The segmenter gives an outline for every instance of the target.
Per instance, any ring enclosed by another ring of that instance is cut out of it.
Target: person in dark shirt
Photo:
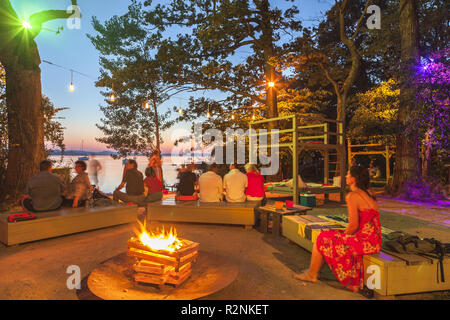
[[[148,193],[145,199],[146,202],[153,202],[157,201],[162,200],[163,196],[162,189],[163,191],[163,187],[161,182],[157,176],[154,168],[152,167],[147,167],[145,171],[146,178],[144,181],[144,183],[148,190]]]
[[[179,182],[177,190],[177,194],[181,196],[190,196],[194,195],[195,191],[195,187],[197,184],[197,176],[192,172],[194,168],[194,164],[192,164],[187,166],[187,167],[184,171],[179,174]]]
[[[145,199],[143,174],[137,170],[137,162],[131,159],[126,162],[126,171],[123,178],[122,182],[118,188],[114,191],[113,196],[114,200],[120,200],[127,203],[131,202],[136,204],[144,202]],[[119,191],[126,185],[126,193]]]
[[[52,173],[52,162],[45,160],[40,163],[40,173],[39,173],[28,180],[25,189],[22,202],[24,209],[35,212],[43,212],[56,210],[60,208],[63,200],[62,195],[65,189],[65,185],[60,177]]]

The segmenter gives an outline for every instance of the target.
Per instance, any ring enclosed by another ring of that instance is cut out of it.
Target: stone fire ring
[[[89,291],[98,298],[106,300],[189,300],[196,299],[210,295],[226,287],[234,281],[238,275],[239,269],[238,265],[229,258],[210,252],[199,251],[197,262],[192,265],[192,275],[183,283],[177,287],[170,285],[164,285],[161,290],[155,285],[137,283],[132,280],[134,257],[128,257],[125,252],[111,258],[100,264],[97,268],[92,271],[87,280],[87,286]]]

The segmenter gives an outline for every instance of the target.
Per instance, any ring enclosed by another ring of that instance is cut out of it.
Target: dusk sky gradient
[[[43,30],[36,40],[40,52],[41,60],[46,60],[58,65],[81,72],[89,76],[89,78],[74,73],[74,84],[76,89],[73,93],[68,90],[71,78],[71,72],[45,63],[41,63],[42,75],[42,86],[43,94],[49,97],[56,107],[69,107],[58,115],[65,119],[60,120],[65,128],[65,143],[67,149],[80,149],[82,139],[84,143],[84,151],[100,151],[107,150],[106,146],[96,141],[94,137],[99,137],[103,134],[94,124],[99,123],[103,115],[99,108],[100,104],[105,104],[104,98],[100,93],[101,89],[94,84],[99,75],[99,54],[85,34],[96,35],[91,24],[92,16],[95,16],[102,22],[116,15],[121,15],[127,12],[130,0],[79,0],[78,3],[82,14],[81,29],[68,29],[65,20],[58,20],[47,23],[43,26],[54,31],[63,26],[64,30],[58,35],[53,32]],[[41,10],[56,9],[66,9],[70,4],[70,0],[11,0],[12,4],[20,18],[26,19],[32,14]],[[300,18],[304,26],[309,26],[332,6],[332,1],[316,0],[298,0],[294,3],[300,8]],[[173,98],[161,106],[161,113],[176,105],[187,106],[189,95],[185,93]],[[163,152],[170,151],[172,144],[169,131],[163,134]],[[274,0],[270,2],[272,7],[276,6],[281,8],[288,7],[291,3],[284,0]],[[189,124],[184,124],[188,128]]]

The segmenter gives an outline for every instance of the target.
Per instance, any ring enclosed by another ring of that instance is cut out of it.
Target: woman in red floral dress
[[[326,230],[321,232],[318,236],[313,248],[310,267],[308,270],[301,274],[294,275],[294,278],[304,281],[316,282],[321,268],[325,261],[329,266],[339,281],[346,287],[351,290],[356,292],[363,287],[363,255],[373,254],[378,253],[381,249],[382,241],[381,228],[377,203],[373,194],[368,190],[370,182],[369,174],[366,168],[358,166],[352,166],[346,176],[346,183],[350,186],[351,192],[347,195],[346,200],[348,208],[349,223],[344,232],[337,230]]]

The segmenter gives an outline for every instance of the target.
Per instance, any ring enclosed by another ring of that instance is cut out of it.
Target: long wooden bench
[[[184,222],[199,223],[221,224],[242,225],[249,230],[255,223],[255,209],[260,206],[260,201],[255,201],[240,203],[218,202],[220,203],[205,203],[198,201],[178,201],[173,198],[169,198],[147,204],[147,222],[154,221]]]
[[[438,258],[426,257],[413,254],[401,254],[382,251],[378,254],[372,255],[366,255],[363,257],[364,269],[364,283],[370,282],[375,293],[381,296],[392,296],[404,294],[450,290],[450,255],[446,255],[443,264],[444,268],[445,282],[441,282]],[[313,247],[314,241],[321,230],[314,230],[309,234],[302,237],[300,231],[300,224],[304,223],[304,216],[282,216],[282,235],[291,241],[311,252]],[[379,272],[379,282],[374,281]]]
[[[9,214],[0,214],[0,241],[7,245],[12,245],[50,238],[86,231],[128,223],[136,221],[137,217],[138,209],[137,205],[120,205],[112,207],[86,208],[65,208],[55,211],[35,214],[37,219],[33,220],[10,223],[6,220]]]

